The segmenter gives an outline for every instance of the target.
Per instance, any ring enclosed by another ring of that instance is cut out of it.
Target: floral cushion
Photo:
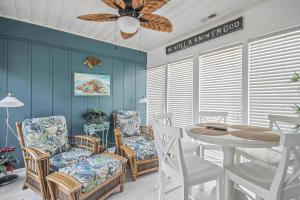
[[[130,148],[136,152],[136,158],[137,160],[141,160],[150,159],[157,156],[157,152],[155,148],[155,144],[154,140],[151,140],[142,136],[134,136],[136,137],[132,137],[124,138],[123,144],[130,147]]]
[[[58,154],[54,156],[50,159],[51,169],[51,171],[58,171],[59,169],[64,167],[75,163],[79,161],[87,158],[91,156],[92,154],[92,152],[84,149],[77,148],[73,148],[68,151],[63,152]]]
[[[28,119],[22,122],[22,126],[24,135],[25,147],[35,147],[43,150],[47,152],[51,155],[55,155],[66,150],[68,147],[68,136],[65,117],[61,116],[50,116],[52,117],[36,118]]]
[[[122,168],[122,162],[108,155],[102,154],[98,154],[91,157],[60,169],[59,170],[59,171],[70,175],[76,179],[81,183],[82,183],[82,192],[88,192],[95,188],[98,185],[102,183],[111,177],[115,175],[120,172],[121,172]]]
[[[122,110],[117,112],[116,127],[116,128],[120,128],[122,131],[124,137],[139,135],[140,133],[140,117],[138,112],[132,111],[122,111]]]

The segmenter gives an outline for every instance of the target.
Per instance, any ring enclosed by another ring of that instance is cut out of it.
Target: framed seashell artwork
[[[77,96],[110,96],[110,75],[91,74],[83,73],[74,73],[74,95]]]

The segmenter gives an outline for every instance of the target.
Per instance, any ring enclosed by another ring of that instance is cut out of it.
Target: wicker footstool
[[[78,162],[69,166],[59,169],[59,171],[51,174],[46,177],[51,195],[51,199],[54,200],[64,199],[65,200],[93,200],[104,199],[106,198],[115,191],[119,189],[121,193],[124,187],[126,159],[120,156],[113,154],[106,153],[104,154],[97,154],[86,159]]]

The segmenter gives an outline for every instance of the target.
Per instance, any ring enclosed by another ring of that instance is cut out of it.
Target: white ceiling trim
[[[77,35],[99,41],[115,44],[124,47],[137,50],[150,51],[159,47],[163,47],[175,41],[179,41],[183,37],[203,31],[205,27],[215,24],[218,21],[226,20],[226,16],[259,4],[270,0],[188,0],[184,1],[180,0],[171,0],[164,6],[156,11],[155,14],[161,15],[170,19],[174,27],[172,33],[166,33],[158,32],[143,28],[142,27],[137,35],[127,40],[123,40],[119,32],[119,28],[115,22],[90,22],[77,19],[76,17],[84,14],[93,13],[113,13],[117,15],[118,11],[108,6],[100,0],[0,0],[0,16],[9,18],[41,26]],[[217,17],[210,20],[205,20],[209,15],[217,13]]]
[[[19,21],[27,23],[44,27],[52,29],[63,32],[72,34],[86,38],[96,40],[102,42],[108,43],[110,44],[119,46],[135,50],[140,51],[146,52],[146,50],[142,49],[132,48],[131,46],[122,44],[117,44],[103,40],[100,39],[95,37],[88,36],[74,32],[63,29],[56,27],[35,22],[32,22],[28,20],[18,18],[5,15],[4,15],[0,13],[0,17],[2,17]]]

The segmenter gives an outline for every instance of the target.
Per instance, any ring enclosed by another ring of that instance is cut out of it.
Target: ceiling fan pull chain
[[[141,40],[142,36],[142,29],[143,28],[139,27],[140,31],[140,54],[142,51],[142,38]]]
[[[117,27],[117,22],[115,20],[115,51],[117,48],[117,30],[116,25]]]

